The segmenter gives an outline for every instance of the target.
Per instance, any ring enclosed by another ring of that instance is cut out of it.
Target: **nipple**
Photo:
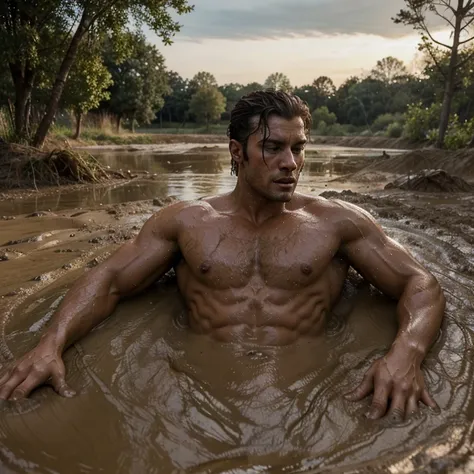
[[[311,266],[307,264],[303,264],[301,267],[301,269],[302,273],[306,275],[310,275],[312,272],[312,268]]]
[[[211,268],[210,264],[207,262],[205,262],[201,264],[199,268],[200,272],[204,274],[208,272]]]

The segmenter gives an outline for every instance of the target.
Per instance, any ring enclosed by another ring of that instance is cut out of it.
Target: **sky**
[[[262,83],[272,72],[281,72],[287,75],[294,86],[311,83],[317,76],[328,75],[338,85],[352,75],[362,75],[368,73],[375,65],[378,60],[388,56],[394,56],[404,61],[413,73],[419,64],[418,44],[419,36],[409,27],[397,25],[391,20],[405,4],[402,0],[194,0],[194,12],[177,18],[182,27],[171,46],[164,46],[153,33],[147,32],[149,41],[156,44],[165,57],[168,69],[175,71],[185,78],[192,78],[199,70],[213,73],[219,84],[234,82],[246,84],[254,81]]]

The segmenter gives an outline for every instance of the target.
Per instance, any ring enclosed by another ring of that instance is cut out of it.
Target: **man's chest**
[[[319,278],[331,263],[339,248],[339,240],[329,224],[317,219],[306,219],[291,217],[279,218],[257,227],[235,219],[227,218],[213,219],[196,226],[181,236],[180,241],[181,252],[184,260],[196,276],[218,287],[238,286],[246,284],[253,279],[258,279],[272,286],[293,287],[304,286]]]

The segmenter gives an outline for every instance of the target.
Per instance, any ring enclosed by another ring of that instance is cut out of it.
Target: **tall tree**
[[[288,77],[282,73],[277,72],[270,75],[266,80],[263,87],[277,90],[281,90],[285,92],[292,92],[293,88]]]
[[[199,71],[189,82],[188,89],[190,96],[194,95],[197,91],[203,88],[214,87],[218,87],[218,85],[214,75],[208,72],[204,71]]]
[[[181,123],[185,121],[190,99],[189,86],[188,88],[189,81],[183,78],[175,71],[167,71],[167,77],[169,89],[169,93],[164,97],[165,101],[164,106],[161,112],[165,115],[169,122],[177,121]]]
[[[42,58],[47,59],[58,47],[64,51],[43,117],[34,136],[33,145],[41,147],[56,113],[66,80],[77,56],[80,45],[88,33],[115,35],[126,30],[132,19],[137,25],[146,24],[168,44],[175,32],[179,31],[180,25],[173,19],[172,10],[180,14],[189,13],[192,9],[186,0],[27,0],[3,0],[0,4],[0,42],[2,46],[2,55],[7,57],[16,91],[15,110],[16,128],[24,134],[25,122],[38,64]],[[53,41],[42,41],[44,36]]]
[[[201,88],[192,96],[190,104],[190,112],[196,116],[199,121],[205,123],[208,131],[210,122],[220,119],[221,115],[225,110],[226,104],[226,100],[222,93],[214,86],[205,86]]]
[[[408,74],[408,70],[402,61],[394,57],[390,56],[378,61],[375,67],[371,72],[371,77],[377,80],[379,80],[387,84],[392,84],[396,81]]]
[[[117,131],[120,130],[121,121],[124,117],[130,120],[133,132],[135,121],[148,124],[156,116],[156,112],[164,106],[164,97],[169,91],[163,56],[157,51],[156,47],[147,43],[144,37],[138,34],[130,34],[132,47],[127,58],[121,62],[117,60],[113,52],[105,60],[112,77],[113,83],[110,92],[109,110],[117,116]]]
[[[326,76],[321,76],[314,80],[312,85],[316,92],[319,97],[325,98],[329,98],[333,96],[336,92],[336,88],[332,79]]]
[[[408,9],[402,9],[394,19],[395,22],[413,26],[414,29],[421,32],[423,45],[436,63],[436,56],[433,51],[433,44],[449,51],[449,64],[445,75],[443,101],[437,143],[437,147],[443,147],[446,133],[448,128],[457,75],[460,68],[474,57],[474,53],[460,59],[460,51],[474,39],[472,28],[474,21],[474,0],[404,0]],[[445,23],[451,30],[451,43],[444,43],[434,37],[433,30],[428,23],[429,15],[435,15]]]
[[[76,139],[80,138],[82,118],[84,114],[100,105],[101,101],[109,99],[110,95],[108,89],[113,83],[111,74],[103,63],[102,58],[99,54],[93,55],[87,54],[87,51],[82,51],[73,66],[71,70],[61,102],[64,107],[71,108],[74,114],[76,122],[76,129],[73,138]]]

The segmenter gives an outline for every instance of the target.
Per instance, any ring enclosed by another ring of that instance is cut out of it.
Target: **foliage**
[[[282,73],[276,72],[268,76],[264,84],[264,89],[269,89],[280,90],[286,92],[292,92],[293,88],[288,77]]]
[[[374,69],[373,68],[370,74],[372,78],[383,82],[387,84],[392,84],[395,82],[408,75],[407,69],[403,62],[396,58],[390,56],[378,61]]]
[[[376,118],[372,125],[372,130],[376,132],[379,131],[383,131],[387,129],[391,125],[395,123],[400,123],[401,125],[404,121],[404,117],[400,114],[395,114],[387,113],[383,114]]]
[[[471,140],[474,135],[474,118],[469,121],[462,122],[459,120],[459,116],[456,114],[451,117],[446,136],[445,144],[448,149],[456,150],[462,148],[467,147]]]
[[[439,127],[436,144],[439,148],[443,146],[449,123],[459,73],[463,66],[470,62],[474,55],[474,51],[463,55],[463,51],[474,39],[472,32],[472,26],[474,18],[474,0],[459,0],[454,4],[449,0],[404,0],[407,9],[402,9],[394,19],[395,23],[409,25],[421,33],[422,44],[421,49],[426,51],[431,57],[434,63],[443,76],[443,90],[442,107],[440,111]],[[450,29],[450,43],[445,43],[433,37],[433,32],[439,25],[429,25],[429,18],[436,18],[437,22],[441,19],[445,27]],[[445,73],[438,61],[439,49],[447,50],[449,59]]]
[[[337,123],[337,118],[336,114],[330,112],[326,106],[324,106],[317,109],[312,113],[313,125],[316,129],[323,121],[325,125],[329,126],[333,125]]]
[[[430,139],[432,130],[438,127],[439,123],[439,116],[441,108],[440,104],[434,104],[430,107],[423,107],[421,103],[409,105],[406,115],[406,122],[404,128],[403,135],[407,138],[413,141],[424,141]]]
[[[110,98],[110,93],[107,89],[113,84],[112,77],[106,66],[103,64],[102,57],[97,55],[90,56],[84,52],[78,58],[72,68],[68,79],[66,88],[62,98],[62,103],[65,108],[72,108],[76,114],[83,114],[98,107],[101,101],[106,100]]]
[[[112,76],[113,84],[110,90],[111,97],[108,107],[111,112],[117,115],[119,122],[122,117],[129,119],[133,128],[135,120],[141,123],[148,123],[155,118],[156,111],[161,109],[164,104],[163,96],[169,92],[163,57],[154,46],[146,43],[144,37],[138,34],[130,34],[131,46],[130,56],[122,62],[117,64],[116,55],[110,49],[106,55],[105,62]]]
[[[404,125],[399,122],[394,122],[389,125],[386,132],[387,136],[391,138],[398,138],[402,137],[404,128]]]
[[[225,110],[226,104],[226,100],[222,93],[216,87],[210,86],[206,86],[201,88],[192,96],[190,104],[190,112],[194,114],[200,122],[204,123],[208,126],[211,121],[217,121]]]

